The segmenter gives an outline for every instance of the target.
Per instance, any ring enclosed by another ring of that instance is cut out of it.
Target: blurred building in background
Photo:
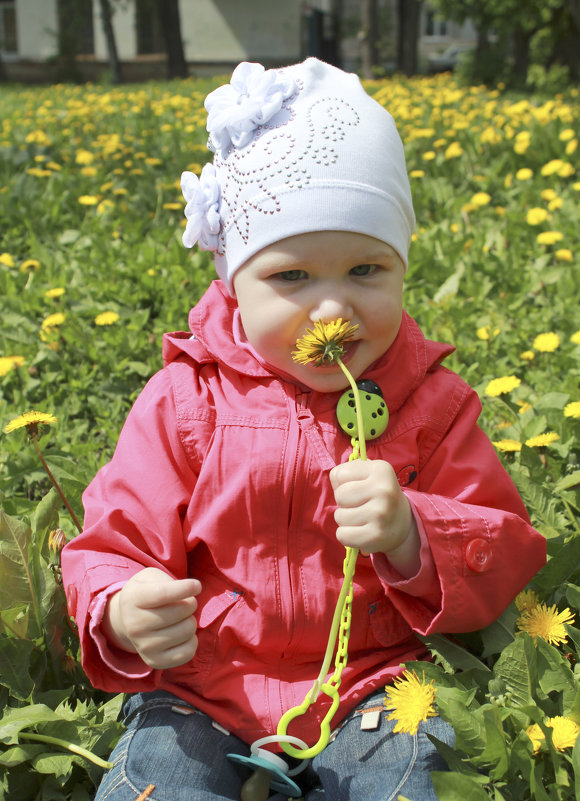
[[[364,60],[365,45],[372,34],[374,52],[372,68],[379,75],[395,71],[400,34],[400,15],[413,5],[417,10],[416,38],[418,71],[428,72],[428,56],[456,43],[467,45],[474,42],[475,33],[468,23],[461,26],[438,19],[427,3],[414,0],[316,0],[307,3],[296,0],[123,0],[0,0],[0,60],[4,79],[21,81],[54,80],[100,80],[104,75],[119,80],[139,80],[191,74],[198,76],[228,71],[241,60],[259,61],[268,67],[295,62],[311,54],[349,70],[368,72],[371,67]]]

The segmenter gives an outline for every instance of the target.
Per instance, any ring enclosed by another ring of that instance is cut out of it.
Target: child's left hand
[[[338,527],[336,537],[344,546],[358,548],[367,553],[384,552],[400,571],[408,575],[412,574],[418,566],[420,542],[416,525],[409,502],[399,486],[395,472],[389,463],[381,460],[364,460],[357,459],[337,466],[330,471],[330,478],[337,506],[334,517]],[[404,564],[399,564],[402,556]]]

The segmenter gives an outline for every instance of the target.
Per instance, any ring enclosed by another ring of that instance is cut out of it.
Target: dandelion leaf
[[[468,776],[462,773],[432,771],[431,776],[437,797],[441,801],[464,801],[469,798],[469,801],[489,801],[489,797],[481,785],[485,777],[478,777]]]
[[[489,673],[489,668],[475,656],[459,644],[455,643],[444,636],[435,634],[425,638],[420,638],[427,646],[434,657],[440,661],[446,672],[474,670]]]
[[[456,748],[471,755],[482,753],[486,745],[486,734],[484,725],[477,710],[471,710],[451,693],[446,697],[442,695],[437,695],[437,704],[442,717],[452,725],[455,732],[456,742]]]
[[[34,682],[29,673],[30,658],[34,650],[34,645],[31,641],[17,638],[0,636],[0,683],[9,689],[11,695],[20,700],[25,701],[29,698],[34,688]]]
[[[557,649],[541,638],[537,638],[538,679],[540,687],[546,695],[552,692],[561,692],[564,708],[571,706],[575,701],[577,685],[567,660]]]
[[[18,603],[31,603],[33,590],[28,569],[28,558],[31,535],[31,529],[27,524],[13,517],[7,515],[0,509],[0,574],[2,578],[0,585],[0,607],[4,609]]]
[[[514,641],[503,650],[494,667],[495,676],[503,680],[507,688],[512,694],[512,703],[519,706],[534,705],[533,689],[537,684],[537,670],[535,646],[531,637],[522,632]]]

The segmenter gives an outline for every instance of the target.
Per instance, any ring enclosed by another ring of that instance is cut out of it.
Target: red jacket
[[[130,412],[111,462],[101,470],[85,492],[85,531],[63,549],[62,567],[70,611],[79,626],[85,671],[95,686],[115,693],[166,689],[187,700],[248,742],[275,732],[281,714],[302,701],[318,675],[341,582],[344,549],[335,538],[334,498],[327,472],[351,453],[350,440],[336,424],[335,409],[340,393],[321,394],[291,383],[271,372],[243,340],[236,305],[219,282],[215,282],[190,315],[191,332],[167,335],[164,342],[165,367],[150,380]],[[386,354],[364,374],[381,386],[391,415],[386,433],[367,444],[368,458],[390,461],[414,510],[422,541],[422,566],[417,576],[404,581],[382,554],[357,560],[348,665],[342,674],[341,703],[335,724],[367,694],[398,675],[402,661],[425,657],[425,648],[414,634],[478,630],[495,620],[545,561],[545,539],[531,528],[525,508],[489,441],[476,424],[481,408],[477,395],[456,375],[439,364],[454,348],[425,340],[415,322],[405,313],[397,339]],[[203,583],[197,612],[199,645],[196,656],[184,666],[163,671],[150,669],[137,657],[109,646],[99,628],[107,596],[145,566],[159,567],[176,578],[197,577]],[[312,744],[319,738],[317,707],[291,724],[289,731]]]

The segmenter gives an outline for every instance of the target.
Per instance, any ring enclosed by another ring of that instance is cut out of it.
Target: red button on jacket
[[[492,550],[489,542],[481,538],[475,538],[469,541],[466,550],[466,561],[469,568],[475,572],[486,572],[489,568],[492,556]]]

